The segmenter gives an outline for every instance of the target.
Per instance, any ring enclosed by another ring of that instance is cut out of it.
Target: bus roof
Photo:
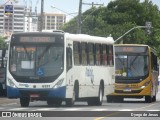
[[[114,44],[114,41],[112,37],[103,37],[93,36],[85,34],[74,34],[66,33],[61,31],[51,32],[44,31],[42,32],[28,32],[14,33],[11,35],[17,35],[15,34],[20,35],[33,35],[38,34],[36,35],[41,34],[41,35],[46,34],[54,34],[58,35],[59,34],[63,35],[64,33],[65,38],[68,40],[76,41],[81,42],[90,42],[95,43],[110,44]]]
[[[114,46],[147,46],[150,47],[148,45],[142,44],[114,44]]]
[[[149,45],[141,44],[114,44],[115,47],[118,46],[116,47],[121,46],[123,47],[127,46],[125,47],[130,46],[134,46],[143,47],[147,47],[154,53],[156,53],[156,50],[155,50],[151,47]]]
[[[66,33],[65,37],[66,37],[67,40],[71,40],[81,42],[88,42],[97,43],[110,44],[114,44],[114,41],[112,37],[103,37],[93,36],[85,34],[72,34]]]

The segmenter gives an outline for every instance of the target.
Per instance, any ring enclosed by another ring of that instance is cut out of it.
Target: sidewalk
[[[6,97],[0,97],[0,105],[13,103],[18,103],[19,101],[19,99],[9,99]]]

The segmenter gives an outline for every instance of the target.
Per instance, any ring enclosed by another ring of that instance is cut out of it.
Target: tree
[[[7,44],[6,46],[5,38],[1,36],[0,37],[0,49],[7,49]]]
[[[160,23],[160,12],[157,5],[155,5],[149,0],[145,0],[144,2],[140,2],[140,0],[114,0],[116,1],[111,1],[106,7],[102,7],[96,8],[94,7],[84,12],[82,16],[82,33],[87,34],[101,36],[107,36],[111,34],[115,40],[126,32],[132,28],[136,26],[145,26],[145,23],[149,21],[152,22],[153,29],[150,35],[146,34],[145,29],[135,29],[131,32],[122,38],[123,43],[141,44],[145,44],[149,45],[158,51],[156,53],[160,55],[159,48],[160,50]],[[75,33],[76,29],[76,21],[77,17],[76,17],[71,21],[65,25],[64,31]]]

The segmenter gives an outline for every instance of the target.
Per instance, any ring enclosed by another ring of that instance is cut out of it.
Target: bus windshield
[[[146,55],[116,55],[115,64],[116,62],[116,76],[126,77],[128,78],[133,77],[137,77],[144,76],[148,74],[148,56]]]
[[[37,43],[37,39],[36,37],[36,42],[28,43],[27,41],[23,41],[26,43],[11,43],[10,50],[10,54],[9,69],[12,75],[17,78],[16,80],[20,82],[24,81],[31,82],[33,78],[34,79],[37,79],[44,78],[40,80],[42,80],[46,82],[51,80],[53,81],[54,79],[52,78],[59,75],[62,73],[64,66],[64,45],[60,43],[56,43],[55,41],[52,43],[42,43],[42,41],[39,43]],[[23,77],[23,81],[22,79],[21,77]]]

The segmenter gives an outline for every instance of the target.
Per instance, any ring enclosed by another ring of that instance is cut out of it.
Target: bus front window
[[[55,76],[61,73],[63,69],[63,62],[64,62],[63,58],[64,50],[63,46],[49,45],[46,44],[42,45],[24,45],[18,44],[20,45],[15,45],[11,46],[10,63],[10,72],[16,76],[31,76],[48,77]]]
[[[130,78],[128,77],[137,77],[144,76],[148,74],[148,57],[145,55],[116,55],[116,76],[126,77]]]

